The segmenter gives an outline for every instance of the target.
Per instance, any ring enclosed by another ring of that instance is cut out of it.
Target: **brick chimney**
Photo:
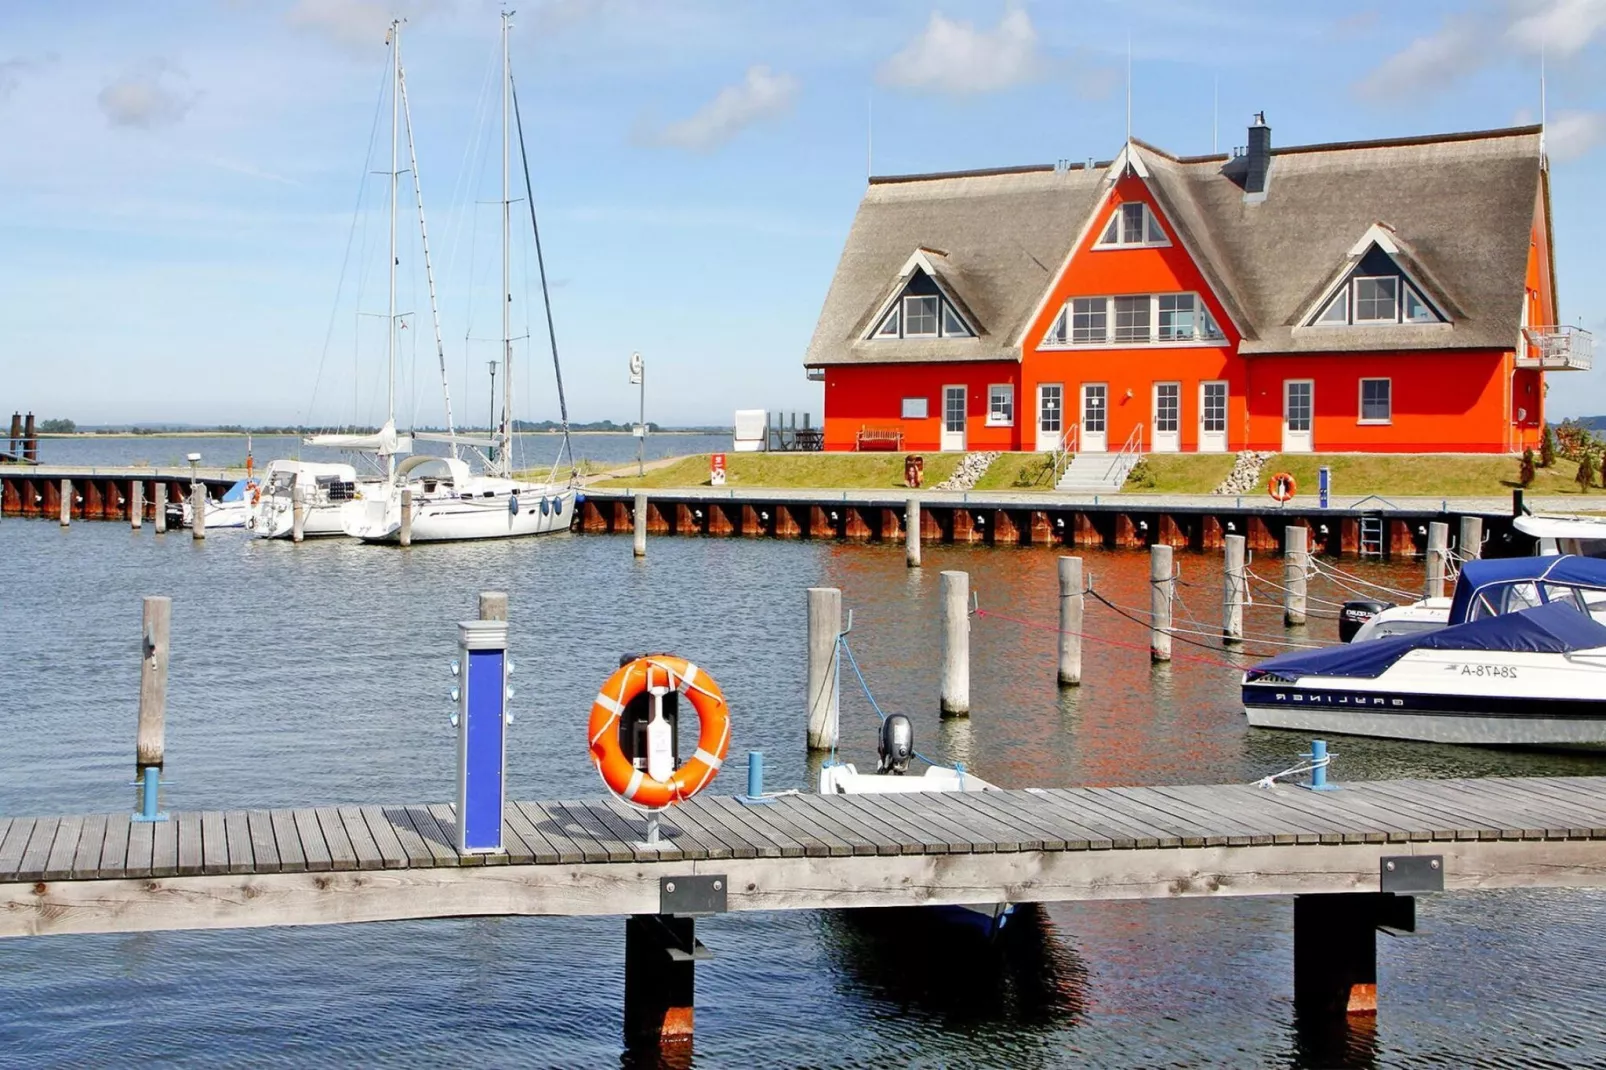
[[[1265,195],[1269,168],[1271,160],[1271,142],[1270,127],[1266,124],[1263,110],[1255,114],[1254,119],[1248,129],[1247,164],[1243,187],[1246,195]]]

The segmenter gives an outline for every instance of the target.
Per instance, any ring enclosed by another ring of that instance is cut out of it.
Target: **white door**
[[[1152,449],[1156,452],[1176,452],[1180,450],[1180,382],[1155,382],[1153,386],[1152,409],[1153,428]]]
[[[1313,380],[1286,380],[1284,384],[1284,413],[1282,447],[1283,452],[1311,452],[1313,448]]]
[[[1081,450],[1087,452],[1105,452],[1107,448],[1107,383],[1088,383],[1081,386],[1081,424],[1079,434]]]
[[[1058,450],[1065,430],[1063,406],[1063,385],[1056,383],[1042,383],[1037,387],[1037,427],[1035,449],[1042,452]]]
[[[966,406],[967,390],[965,386],[945,386],[943,392],[943,419],[940,449],[944,451],[964,451],[966,447]]]
[[[1199,441],[1198,452],[1227,452],[1227,432],[1228,383],[1222,381],[1209,381],[1201,384]]]

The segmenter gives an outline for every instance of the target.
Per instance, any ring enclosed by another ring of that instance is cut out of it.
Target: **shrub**
[[[1541,440],[1540,453],[1540,465],[1548,469],[1554,466],[1556,454],[1556,441],[1554,432],[1551,425],[1547,422],[1544,426]]]
[[[1593,454],[1587,451],[1582,454],[1575,477],[1575,481],[1583,493],[1587,493],[1590,486],[1593,482],[1595,477],[1595,464]]]
[[[1535,463],[1533,450],[1529,448],[1524,450],[1520,460],[1519,473],[1519,482],[1522,487],[1526,488],[1530,486],[1535,478]]]
[[[1583,454],[1599,445],[1593,434],[1577,420],[1569,418],[1556,427],[1555,434],[1557,445],[1556,449],[1558,454],[1569,459],[1581,459]]]
[[[1140,490],[1151,489],[1157,484],[1157,477],[1155,471],[1149,464],[1146,458],[1140,458],[1129,472],[1125,485],[1126,489]]]

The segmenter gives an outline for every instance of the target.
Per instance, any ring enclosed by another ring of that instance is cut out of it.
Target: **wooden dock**
[[[70,517],[77,520],[128,520],[136,484],[142,485],[139,497],[148,518],[154,516],[155,503],[178,504],[188,499],[192,476],[189,467],[125,467],[7,464],[0,467],[0,516],[56,519],[60,516],[63,487],[71,494]],[[196,480],[215,493],[223,492],[244,475],[213,468],[197,469]]]
[[[461,856],[454,850],[453,808],[444,804],[175,813],[165,822],[135,822],[126,814],[0,819],[0,937],[344,923],[484,915],[631,915],[627,941],[657,941],[668,954],[651,983],[627,981],[627,1028],[665,1028],[665,1001],[683,1000],[685,1030],[690,1030],[692,915],[733,911],[886,907],[1180,897],[1295,896],[1295,1005],[1340,1015],[1375,1009],[1375,928],[1410,929],[1414,893],[1497,888],[1606,887],[1606,777],[1355,782],[1325,793],[1294,786],[1180,786],[864,796],[784,795],[762,806],[707,794],[664,815],[665,847],[646,845],[644,818],[616,800],[509,804],[504,814],[505,855]],[[685,970],[678,987],[661,983],[667,970]]]

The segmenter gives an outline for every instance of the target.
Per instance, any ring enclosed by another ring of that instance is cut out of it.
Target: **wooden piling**
[[[161,767],[164,763],[165,702],[167,686],[171,599],[165,596],[147,596],[143,599],[141,684],[136,743],[136,766],[140,768],[152,766]]]
[[[904,518],[905,531],[906,567],[915,568],[921,567],[921,506],[918,498],[909,498],[906,502]]]
[[[160,481],[153,481],[152,488],[152,503],[153,507],[155,532],[163,535],[167,530],[166,513],[166,508],[169,496],[168,484]]]
[[[1448,551],[1449,529],[1447,522],[1436,521],[1429,523],[1427,549],[1425,557],[1426,570],[1424,592],[1426,598],[1444,598]]]
[[[816,587],[807,589],[807,661],[806,668],[807,744],[811,750],[829,750],[836,744],[838,736],[840,687],[837,660],[837,647],[842,628],[841,591],[837,588]]]
[[[399,544],[403,547],[409,547],[412,541],[413,501],[412,491],[410,487],[403,487],[400,497]]]
[[[647,549],[648,499],[646,493],[637,493],[634,497],[633,520],[633,555],[638,558],[646,556]]]
[[[1284,579],[1284,612],[1286,626],[1304,625],[1307,620],[1307,570],[1309,558],[1308,543],[1308,529],[1302,525],[1291,525],[1285,528]]]
[[[293,543],[301,543],[304,539],[307,508],[305,497],[305,491],[298,475],[292,484],[292,523],[291,538]],[[410,538],[410,528],[408,533]]]
[[[1224,537],[1223,639],[1228,642],[1238,643],[1243,641],[1243,608],[1248,602],[1248,581],[1246,563],[1246,539],[1243,535],[1231,534]]]
[[[71,521],[72,483],[71,479],[64,479],[60,481],[59,503],[59,522],[62,527],[68,527]]]
[[[969,575],[961,571],[943,571],[940,576],[942,631],[942,655],[940,711],[943,715],[968,716],[970,711],[969,686]]]
[[[1063,556],[1058,559],[1059,605],[1058,683],[1062,686],[1079,686],[1081,674],[1082,637],[1085,603],[1083,588],[1083,563],[1080,557]]]
[[[144,503],[144,482],[140,480],[133,480],[130,485],[128,513],[131,529],[138,530],[142,526]]]
[[[1458,550],[1462,561],[1481,558],[1483,538],[1483,519],[1477,516],[1463,516],[1460,521]]]
[[[197,541],[206,539],[206,494],[204,484],[193,482],[191,493],[192,517],[192,538]]]
[[[1163,544],[1156,544],[1150,547],[1151,617],[1151,660],[1155,662],[1170,662],[1172,654],[1172,609],[1174,594],[1173,561],[1173,547]]]
[[[480,620],[506,622],[508,618],[508,596],[506,592],[496,591],[484,591],[479,594],[478,612]]]

